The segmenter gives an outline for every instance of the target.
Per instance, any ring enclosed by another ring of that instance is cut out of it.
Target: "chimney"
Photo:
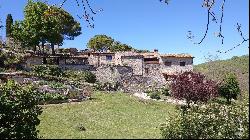
[[[154,49],[154,52],[158,53],[158,49]]]

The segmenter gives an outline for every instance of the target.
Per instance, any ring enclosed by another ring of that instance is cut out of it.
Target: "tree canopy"
[[[132,47],[126,44],[122,44],[121,42],[117,41],[116,41],[112,38],[106,35],[95,35],[94,37],[89,40],[88,45],[87,43],[88,48],[93,49],[95,51],[103,51],[110,50],[112,52],[125,51],[129,51],[133,49]]]
[[[23,21],[17,21],[13,26],[13,30],[14,38],[20,41],[21,42],[26,46],[35,46],[40,44],[38,43],[43,43],[48,42],[48,43],[61,45],[63,44],[63,40],[66,39],[72,40],[77,36],[81,34],[81,30],[80,23],[75,20],[74,19],[70,14],[61,8],[60,8],[53,6],[48,5],[42,2],[34,2],[31,0],[29,0],[27,5],[25,6],[24,13],[25,16]],[[53,49],[53,44],[52,46],[52,51]]]

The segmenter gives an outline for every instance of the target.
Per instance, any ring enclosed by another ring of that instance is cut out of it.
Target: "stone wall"
[[[103,54],[91,54],[88,59],[88,61],[90,65],[95,65],[93,66],[98,67],[104,65],[114,65],[115,63],[115,55],[113,54],[105,54],[107,55]],[[106,56],[107,57],[108,56],[112,56],[112,60],[107,60]]]
[[[121,82],[124,77],[128,76],[132,76],[132,71],[133,71],[131,67],[121,66],[101,66],[97,68],[96,71],[91,71],[96,74],[97,79],[99,82],[104,83],[108,82],[110,83]]]
[[[99,59],[99,63],[101,66],[104,65],[114,65],[115,63],[115,55],[108,54],[106,55],[100,55]],[[110,56],[112,57],[112,60],[107,60],[107,58],[105,57]]]
[[[178,58],[171,57],[167,58],[162,58],[160,62],[161,64],[162,73],[180,73],[186,71],[193,71],[193,58]],[[165,62],[172,62],[171,66],[167,66],[166,67]],[[185,66],[180,66],[180,62],[186,62]]]
[[[91,65],[72,65],[66,64],[68,65],[60,65],[58,66],[64,70],[81,70],[86,71],[86,70],[90,71],[94,69],[95,68]]]
[[[125,52],[116,52],[115,55],[115,65],[123,65],[122,62],[122,58],[121,60],[122,56],[131,56],[140,55],[138,53],[131,51],[127,51]]]
[[[145,76],[139,75],[135,75],[133,74],[133,70],[131,67],[123,66],[102,66],[97,68],[95,72],[94,70],[93,73],[95,73],[96,76],[98,81],[101,83],[107,83],[105,82],[112,83],[119,83],[121,87],[120,88],[124,90],[122,91],[129,92],[133,92],[131,93],[138,92],[144,92],[150,89],[157,89],[161,88],[166,85],[166,82],[162,74],[160,73],[159,72],[160,68],[158,71],[154,72],[153,69],[158,69],[156,65],[150,65],[146,66],[148,67],[152,70],[151,74],[149,74]]]
[[[143,75],[143,57],[141,56],[123,56],[121,57],[122,65],[124,66],[128,66],[132,68],[133,70],[133,75]]]
[[[93,66],[98,67],[99,63],[99,56],[95,55],[90,55],[88,59],[88,61],[90,65],[95,65]]]
[[[42,57],[35,56],[27,58],[26,63],[28,67],[32,66],[33,65],[42,65],[43,63],[43,58]]]
[[[150,81],[154,81],[155,84],[156,82],[158,86],[165,85],[166,83],[166,81],[162,73],[162,65],[158,64],[146,64],[144,67],[144,74],[142,74],[146,77],[149,77],[153,79]],[[146,70],[147,68],[147,72],[146,74]]]

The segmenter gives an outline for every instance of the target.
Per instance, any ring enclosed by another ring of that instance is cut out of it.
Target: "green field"
[[[92,100],[86,101],[80,103],[70,104],[53,105],[43,106],[43,112],[40,118],[41,122],[38,128],[40,132],[39,134],[44,138],[73,138],[77,139],[84,138],[127,138],[125,139],[134,138],[161,138],[161,134],[159,128],[160,124],[165,122],[166,117],[170,114],[176,113],[175,106],[164,102],[148,101],[139,100],[138,98],[132,97],[126,94],[119,93],[113,94],[95,93]],[[78,126],[82,126],[87,130],[80,130]]]

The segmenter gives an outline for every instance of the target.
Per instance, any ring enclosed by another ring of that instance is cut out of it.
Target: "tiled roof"
[[[160,56],[163,57],[161,58],[172,57],[185,58],[192,58],[194,57],[189,54],[164,54]]]
[[[152,58],[160,56],[159,55],[159,53],[153,52],[148,52],[146,53],[139,53],[142,55],[146,58]]]

